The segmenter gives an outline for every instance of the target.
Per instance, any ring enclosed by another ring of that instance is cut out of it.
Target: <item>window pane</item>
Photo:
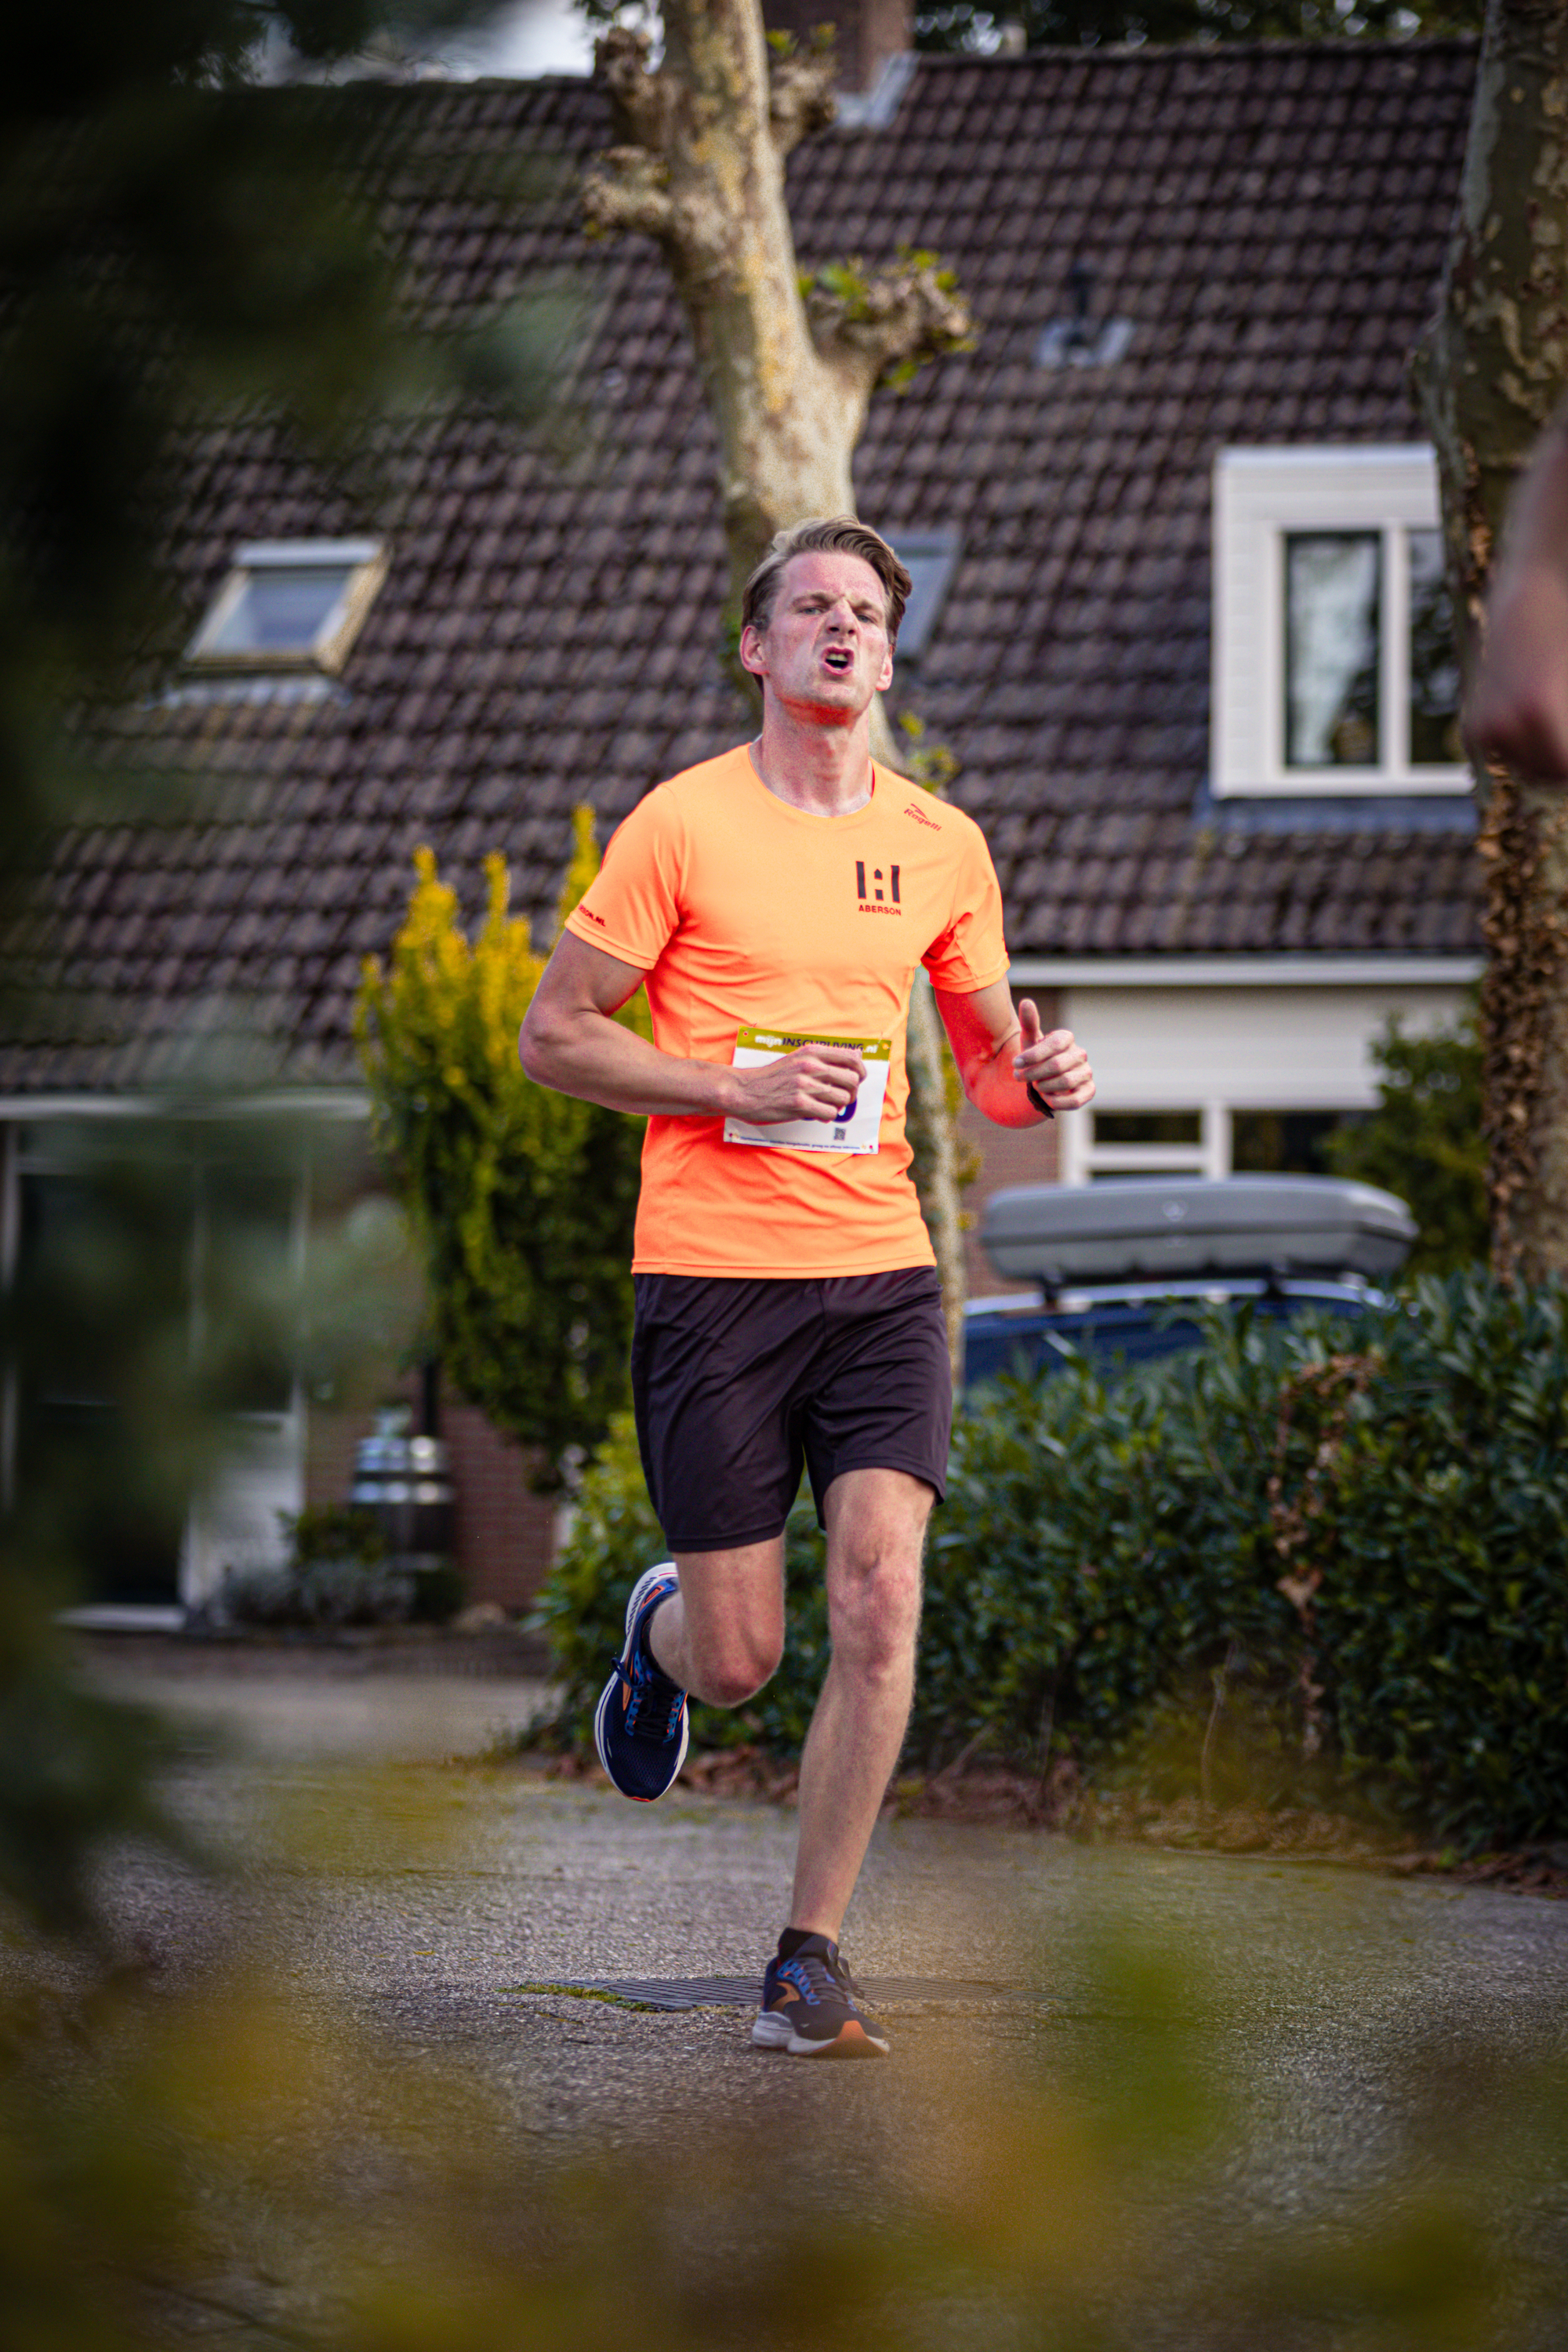
[[[1202,1113],[1196,1110],[1101,1112],[1094,1113],[1094,1139],[1097,1145],[1200,1145],[1202,1141]]]
[[[1235,1173],[1330,1174],[1324,1150],[1327,1137],[1358,1114],[1330,1110],[1236,1110],[1232,1116],[1232,1169]]]
[[[206,1253],[204,1272],[208,1339],[219,1402],[236,1412],[282,1414],[290,1409],[294,1376],[288,1339],[295,1306],[292,1262],[293,1179],[275,1170],[219,1162],[205,1171]]]
[[[269,567],[247,573],[240,594],[219,628],[205,640],[206,652],[310,652],[345,590],[350,566],[313,566]]]
[[[1381,538],[1380,533],[1288,534],[1286,541],[1286,761],[1289,767],[1375,766],[1379,757],[1379,628]]]
[[[142,1348],[180,1354],[188,1340],[189,1189],[178,1168],[139,1182],[125,1170],[22,1174],[15,1309],[18,1324],[16,1479],[23,1507],[41,1515],[50,1538],[79,1568],[82,1580],[76,1597],[91,1602],[174,1603],[185,1500],[140,1425],[134,1385]]]
[[[1412,530],[1408,535],[1410,585],[1410,756],[1413,766],[1462,764],[1465,757],[1458,727],[1459,680],[1453,643],[1452,610],[1445,578],[1441,534],[1436,530]]]

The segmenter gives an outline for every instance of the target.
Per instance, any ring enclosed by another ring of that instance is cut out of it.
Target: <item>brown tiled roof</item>
[[[1222,444],[1417,440],[1405,362],[1432,300],[1463,150],[1476,51],[1460,41],[921,59],[890,126],[826,133],[791,159],[790,195],[803,263],[930,244],[956,267],[982,322],[979,346],[875,401],[856,470],[861,511],[890,533],[958,525],[963,551],[931,646],[899,693],[963,761],[955,793],[992,838],[1016,955],[1473,951],[1476,891],[1463,810],[1247,809],[1207,802],[1210,465]],[[609,135],[602,98],[581,80],[402,87],[351,96],[416,301],[441,324],[496,310],[542,274],[581,270],[596,308],[578,383],[581,443],[552,454],[492,416],[454,414],[387,437],[374,495],[325,485],[274,425],[216,426],[190,447],[171,554],[193,626],[241,540],[389,529],[393,568],[342,676],[322,699],[225,699],[172,673],[174,695],[125,719],[130,737],[199,776],[199,810],[179,824],[79,830],[61,845],[34,953],[54,980],[48,1031],[0,1054],[5,1088],[117,1087],[156,1076],[197,1012],[209,1031],[244,1003],[261,1064],[305,1079],[352,1076],[349,1013],[361,956],[387,943],[424,841],[477,909],[483,854],[508,851],[517,903],[542,919],[557,890],[574,801],[592,799],[606,833],[651,782],[733,740],[745,721],[720,666],[723,562],[710,431],[658,254],[643,241],[584,245],[569,199],[510,210],[485,184],[495,162],[534,152],[585,158]],[[1037,368],[1033,349],[1079,258],[1094,270],[1094,313],[1134,321],[1131,349],[1110,368]]]

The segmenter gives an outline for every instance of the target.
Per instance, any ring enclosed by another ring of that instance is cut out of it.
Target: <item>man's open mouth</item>
[[[853,667],[854,656],[848,648],[837,647],[829,649],[824,656],[826,665],[835,671],[846,672]]]

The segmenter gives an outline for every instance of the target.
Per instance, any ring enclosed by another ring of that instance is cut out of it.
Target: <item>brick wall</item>
[[[960,1118],[960,1139],[981,1154],[982,1172],[962,1195],[964,1213],[973,1221],[965,1237],[966,1270],[971,1297],[1037,1289],[1037,1285],[1005,1281],[995,1273],[981,1248],[977,1233],[984,1203],[993,1192],[1010,1185],[1056,1181],[1058,1174],[1058,1129],[1054,1123],[1021,1129],[1002,1129],[989,1122],[966,1103]],[[1033,989],[1015,992],[1029,994],[1047,1031],[1058,1024],[1060,1001],[1055,991]]]

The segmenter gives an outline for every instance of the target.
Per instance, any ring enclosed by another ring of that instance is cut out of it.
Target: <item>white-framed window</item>
[[[1470,788],[1458,729],[1458,680],[1443,569],[1436,459],[1428,446],[1390,446],[1223,449],[1214,472],[1214,655],[1212,704],[1212,787],[1215,796],[1464,793]]]
[[[1237,1106],[1217,1099],[1184,1108],[1121,1109],[1097,1108],[1089,1113],[1077,1172],[1079,1180],[1099,1183],[1131,1176],[1225,1176],[1234,1173],[1323,1174],[1330,1172],[1324,1147],[1331,1133],[1365,1115],[1357,1108],[1327,1108],[1321,1106]]]
[[[253,541],[237,548],[230,569],[184,655],[188,666],[227,671],[339,671],[387,572],[385,544],[374,539]]]
[[[1215,1168],[1215,1138],[1208,1132],[1210,1106],[1194,1105],[1186,1108],[1118,1109],[1097,1108],[1088,1114],[1088,1134],[1084,1137],[1081,1175],[1090,1181],[1138,1175],[1207,1174],[1226,1171]]]

